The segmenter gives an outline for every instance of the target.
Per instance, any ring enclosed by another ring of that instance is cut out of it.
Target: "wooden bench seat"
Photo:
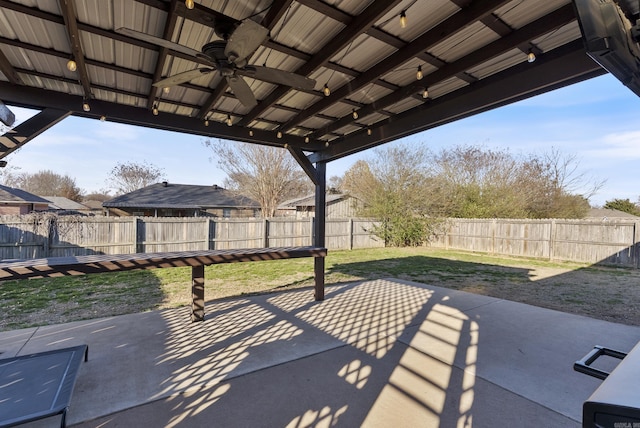
[[[204,319],[204,266],[215,264],[309,257],[325,257],[327,253],[327,248],[308,246],[300,247],[277,247],[242,249],[189,251],[177,252],[143,253],[108,255],[96,255],[17,260],[6,260],[0,262],[0,281],[20,279],[55,277],[132,270],[138,270],[192,266],[192,289],[193,293],[192,312],[192,321],[200,321]],[[318,272],[316,271],[316,288],[318,288]]]

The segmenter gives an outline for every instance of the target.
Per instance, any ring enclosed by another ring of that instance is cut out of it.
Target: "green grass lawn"
[[[549,262],[538,260],[494,257],[480,254],[418,248],[380,248],[345,251],[330,251],[326,259],[326,285],[356,280],[391,277],[522,301],[548,307],[554,305],[537,301],[530,296],[533,292],[545,294],[536,299],[546,298],[550,289],[562,288],[568,304],[581,305],[581,290],[574,290],[565,284],[575,282],[569,274],[621,276],[638,275],[636,270],[590,267],[584,264]],[[191,268],[168,268],[145,271],[109,273],[83,276],[0,282],[0,330],[4,330],[151,310],[190,304]],[[313,286],[313,260],[308,258],[213,265],[205,268],[206,300],[232,296]],[[563,275],[562,281],[533,282],[532,273],[538,270],[557,271]],[[613,304],[620,300],[619,293],[605,298]]]

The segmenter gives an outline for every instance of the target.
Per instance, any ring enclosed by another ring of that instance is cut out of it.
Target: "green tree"
[[[374,150],[374,155],[367,161],[362,160],[357,162],[346,172],[342,181],[343,189],[364,202],[360,215],[380,220],[380,224],[371,231],[383,240],[387,246],[410,246],[422,244],[430,236],[434,221],[428,214],[426,201],[428,185],[427,174],[427,153],[424,149],[405,146],[391,146]]]
[[[609,209],[613,209],[625,212],[633,215],[640,216],[640,208],[635,204],[628,199],[613,199],[605,203],[604,208]]]

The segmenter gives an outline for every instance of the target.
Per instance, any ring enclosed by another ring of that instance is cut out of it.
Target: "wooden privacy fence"
[[[563,220],[552,219],[540,220],[487,219],[450,219],[445,222],[441,231],[430,243],[431,247],[481,252],[493,254],[538,258],[553,260],[593,263],[640,268],[640,221],[609,221]]]
[[[80,256],[98,254],[121,254],[276,247],[292,247],[313,245],[313,219],[291,219],[287,218],[259,219],[174,218],[138,217],[103,217],[49,216],[35,217],[26,216],[22,217],[0,218],[0,260]],[[374,221],[362,219],[326,219],[326,248],[331,249],[342,249],[383,247],[385,243],[368,233]]]
[[[265,219],[167,218],[143,217],[46,217],[25,217],[0,218],[0,260],[79,256],[97,254],[123,254],[180,251],[216,250],[273,247],[307,246],[313,244],[313,218],[305,219],[277,218]],[[431,247],[554,260],[594,263],[640,268],[640,221],[532,220],[494,219],[448,219],[430,243]],[[326,246],[329,250],[384,247],[384,242],[368,233],[375,221],[363,219],[326,219]]]

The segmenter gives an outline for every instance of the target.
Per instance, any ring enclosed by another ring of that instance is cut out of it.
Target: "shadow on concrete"
[[[81,427],[154,426],[420,426],[434,427],[465,426],[579,426],[582,403],[600,382],[572,371],[572,364],[604,336],[612,347],[628,351],[640,337],[639,329],[477,295],[395,279],[378,279],[327,287],[325,302],[312,302],[312,291],[305,289],[283,293],[229,299],[207,303],[205,322],[190,324],[188,308],[150,312],[28,330],[21,334],[0,334],[0,348],[11,349],[10,343],[22,354],[82,343],[90,345],[90,360],[81,369],[69,414],[69,422]]]

